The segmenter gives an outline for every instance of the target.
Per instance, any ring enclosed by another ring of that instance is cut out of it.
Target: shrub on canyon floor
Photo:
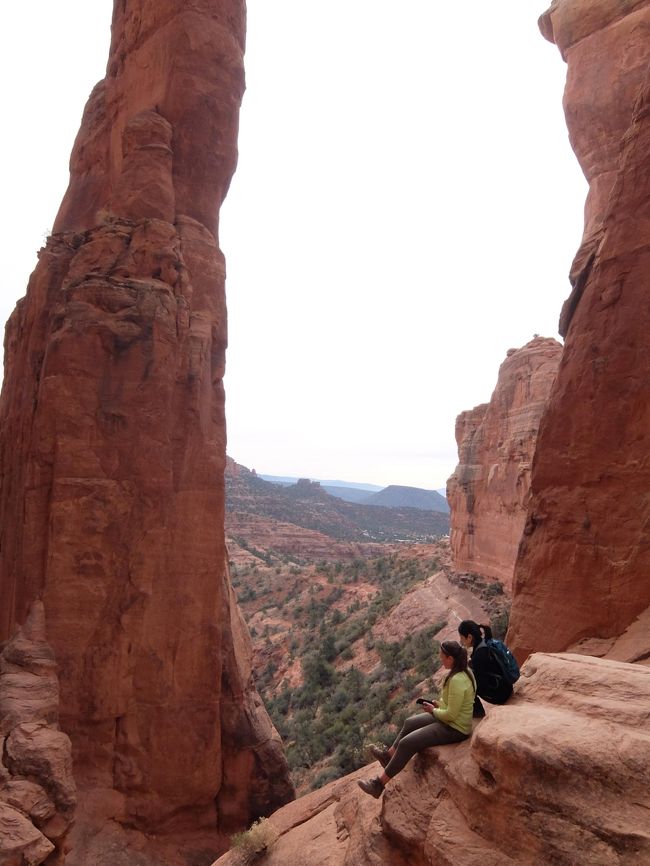
[[[408,671],[396,670],[391,674],[382,664],[369,676],[352,667],[346,671],[335,670],[328,665],[330,677],[326,685],[320,683],[320,670],[314,666],[311,677],[301,688],[284,690],[266,704],[276,727],[286,744],[288,761],[297,785],[309,785],[313,788],[353,771],[364,764],[363,745],[368,738],[381,739],[388,743],[406,715],[413,710],[413,702],[419,693],[436,693],[432,681],[421,682]],[[311,767],[318,770],[312,776]]]
[[[243,864],[251,863],[258,857],[265,853],[275,842],[279,835],[278,831],[267,818],[261,818],[252,824],[249,830],[231,836],[231,849],[238,855],[239,861]]]

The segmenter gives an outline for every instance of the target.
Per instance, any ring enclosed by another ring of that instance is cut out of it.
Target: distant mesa
[[[228,458],[226,468],[226,487],[227,521],[230,525],[230,532],[245,514],[276,521],[285,525],[284,533],[288,532],[287,525],[317,532],[336,542],[373,543],[420,543],[433,541],[449,532],[449,516],[441,510],[425,509],[420,505],[387,505],[382,502],[359,502],[357,498],[348,499],[332,494],[331,490],[351,492],[354,498],[361,493],[370,498],[384,491],[341,486],[346,482],[338,482],[330,488],[316,480],[282,478],[281,483],[273,483]]]
[[[376,492],[380,492],[382,488],[380,488],[376,491],[372,491],[366,488],[357,487],[333,486],[321,481],[324,490],[330,495],[348,502],[360,504],[368,504],[368,502]]]
[[[318,481],[329,493],[331,489],[346,491],[352,491],[357,490],[364,494],[378,492],[384,489],[382,486],[359,482],[351,482],[340,480],[333,480],[313,479]],[[294,485],[300,480],[297,476],[280,476],[264,474],[259,474],[260,477],[274,484],[285,486]]]
[[[413,487],[394,485],[390,486],[372,495],[366,500],[366,504],[377,506],[381,505],[394,508],[410,507],[430,511],[438,511],[444,513],[449,513],[449,508],[446,498],[442,496],[435,490],[427,490]]]
[[[449,514],[449,507],[445,497],[440,491],[400,485],[390,485],[384,488],[367,483],[312,479],[318,483],[322,489],[332,496],[352,503],[393,508],[414,508],[427,511],[434,511]],[[293,477],[265,475],[257,475],[263,479],[280,486],[290,486],[307,480]]]

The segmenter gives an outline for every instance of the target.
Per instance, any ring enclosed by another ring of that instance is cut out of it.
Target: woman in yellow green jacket
[[[414,754],[428,747],[459,742],[468,738],[472,730],[472,716],[476,685],[473,674],[468,668],[467,650],[455,641],[446,641],[441,644],[440,655],[442,666],[449,671],[445,679],[439,701],[420,701],[424,712],[407,718],[390,749],[372,747],[371,752],[384,768],[382,775],[371,780],[357,782],[363,791],[376,798],[380,797],[388,781],[401,771]]]

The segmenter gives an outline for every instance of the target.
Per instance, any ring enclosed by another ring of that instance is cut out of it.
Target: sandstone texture
[[[37,597],[45,604],[49,638],[60,666],[61,727],[73,740],[75,775],[81,786],[123,796],[119,820],[143,829],[206,826],[228,833],[293,796],[280,743],[252,683],[250,642],[230,589],[224,537],[225,426],[223,377],[226,345],[225,270],[217,233],[219,209],[235,167],[238,112],[244,87],[243,66],[245,7],[243,0],[138,0],[115,3],[107,76],[92,91],[72,153],[70,184],[46,247],[6,330],[5,378],[0,405],[0,639],[10,637]]]
[[[72,751],[70,739],[58,728],[59,692],[57,668],[52,649],[46,640],[43,603],[37,601],[33,604],[27,621],[5,645],[0,656],[0,865],[7,866],[63,863],[68,845],[68,834],[73,821],[76,803],[76,787],[72,773]]]
[[[556,41],[569,67],[564,102],[572,144],[589,182],[584,239],[571,271],[573,291],[562,313],[562,331],[567,335],[562,361],[539,432],[531,483],[532,495],[515,575],[515,595],[509,637],[517,654],[524,656],[533,649],[559,651],[586,639],[604,640],[621,636],[650,605],[650,548],[648,544],[650,468],[648,441],[650,434],[650,307],[648,303],[648,251],[650,239],[650,90],[647,76],[647,58],[650,45],[650,3],[560,0],[542,18],[543,31]]]
[[[650,608],[647,608],[620,636],[606,638],[587,638],[577,642],[569,651],[591,655],[603,658],[650,666]]]
[[[650,669],[571,654],[552,655],[539,653],[529,658],[510,704],[488,708],[488,718],[476,723],[470,742],[428,750],[417,756],[390,784],[379,802],[360,792],[355,780],[378,774],[377,763],[280,809],[269,819],[280,835],[262,861],[267,866],[297,866],[306,862],[318,866],[366,866],[389,863],[393,866],[547,866],[574,866],[582,862],[594,866],[635,866],[650,863],[650,771],[646,757],[650,746]],[[240,861],[235,850],[218,859],[217,866],[236,866]]]
[[[511,590],[514,565],[525,521],[530,488],[530,474],[540,421],[556,376],[563,348],[555,339],[536,337],[520,349],[511,349],[499,370],[497,384],[489,403],[459,414],[456,424],[459,464],[447,484],[447,497],[451,512],[451,543],[455,569],[460,572],[472,572],[493,578]]]

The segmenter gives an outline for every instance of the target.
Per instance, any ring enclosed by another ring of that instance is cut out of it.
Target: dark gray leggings
[[[393,744],[395,752],[385,769],[386,775],[391,778],[401,771],[414,754],[429,747],[460,742],[469,736],[439,721],[429,713],[422,713],[407,718]]]

